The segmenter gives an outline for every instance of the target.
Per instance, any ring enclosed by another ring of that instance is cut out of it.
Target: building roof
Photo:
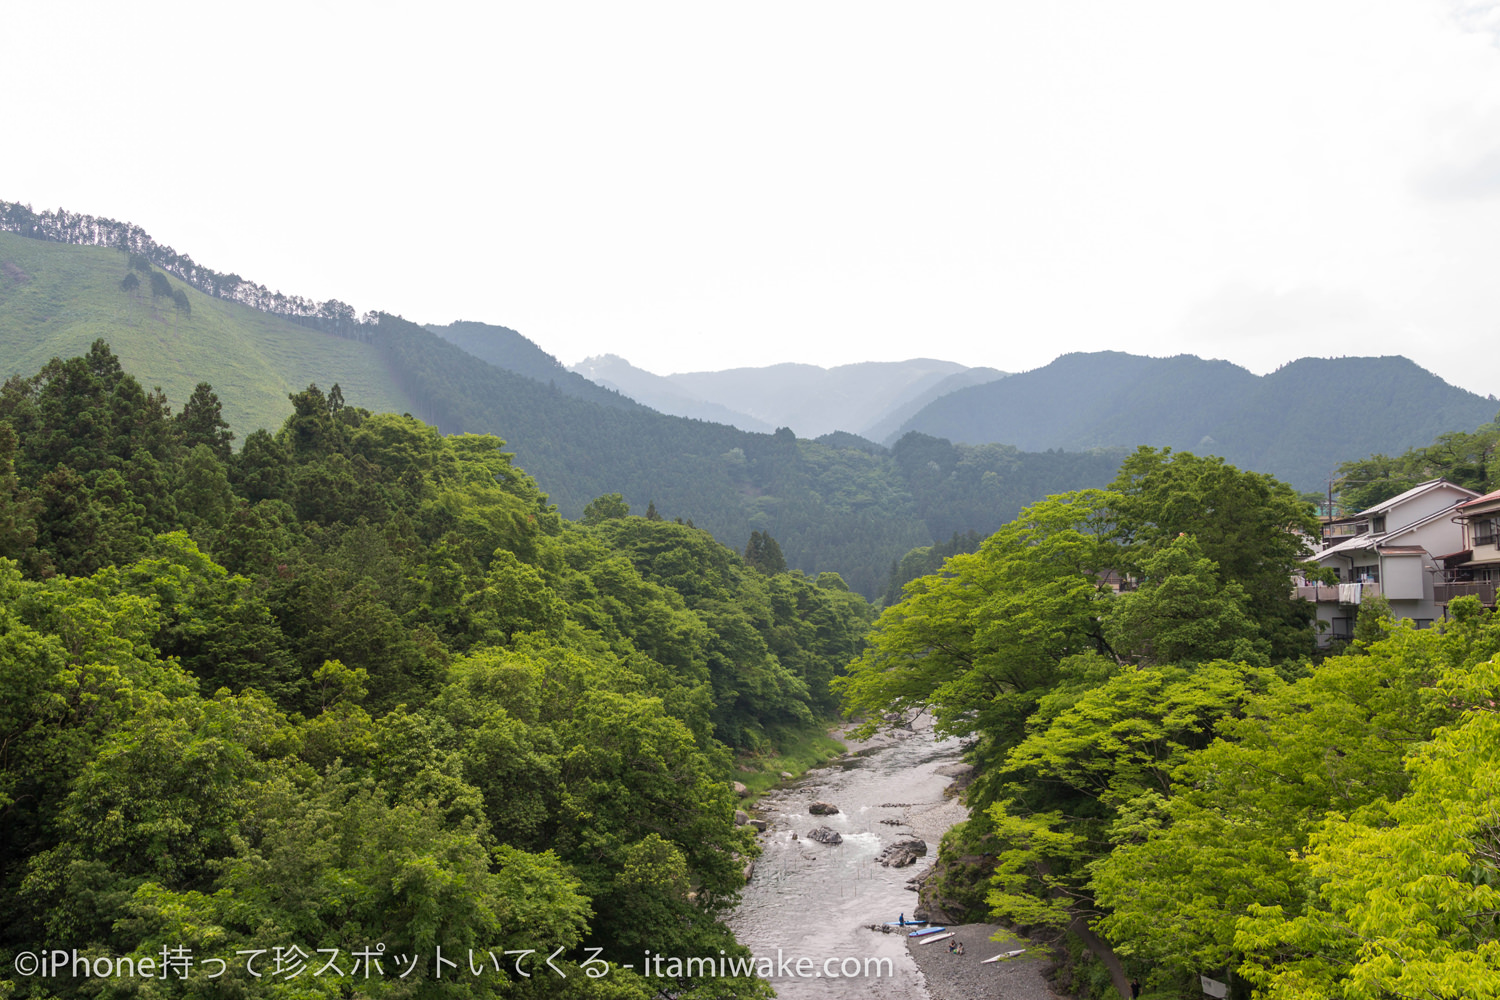
[[[1465,508],[1499,500],[1500,500],[1500,489],[1492,492],[1464,502],[1458,505],[1461,508]]]
[[[1307,562],[1321,562],[1324,557],[1332,555],[1347,556],[1357,551],[1371,550],[1398,555],[1413,552],[1426,552],[1425,548],[1418,546],[1399,546],[1386,544],[1387,540],[1394,539],[1439,520],[1452,517],[1454,507],[1439,510],[1418,520],[1390,531],[1377,533],[1373,532],[1353,536],[1335,545],[1315,553]]]
[[[1388,511],[1398,505],[1439,488],[1443,486],[1447,486],[1473,497],[1479,497],[1475,491],[1440,478],[1422,483],[1367,509],[1360,512],[1361,517]]]
[[[1426,554],[1426,549],[1420,546],[1410,545],[1385,545],[1383,544],[1378,546],[1378,551],[1384,555],[1417,555]]]
[[[1384,535],[1367,534],[1357,535],[1315,553],[1309,561],[1320,561],[1325,557],[1333,555],[1346,555],[1356,551],[1375,548],[1379,541]]]

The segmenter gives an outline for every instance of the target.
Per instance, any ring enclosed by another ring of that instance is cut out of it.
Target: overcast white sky
[[[1494,3],[1417,0],[991,3],[516,3],[476,5],[6,4],[0,92],[6,95],[0,198],[129,220],[203,264],[294,293],[437,323],[466,318],[512,326],[567,363],[610,351],[658,373],[801,361],[824,365],[925,356],[1019,371],[1077,349],[1227,358],[1262,373],[1298,356],[1405,354],[1455,384],[1500,394],[1500,16]]]

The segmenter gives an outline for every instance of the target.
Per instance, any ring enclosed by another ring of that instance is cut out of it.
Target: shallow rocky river
[[[849,744],[851,755],[808,773],[791,786],[768,793],[757,802],[756,814],[771,825],[762,837],[763,853],[731,922],[738,938],[760,958],[770,958],[791,973],[771,980],[781,998],[848,997],[926,1000],[923,979],[907,952],[904,934],[872,932],[870,925],[912,916],[918,898],[905,884],[933,863],[942,833],[966,815],[959,803],[942,795],[952,777],[938,773],[959,760],[957,741],[935,741],[929,728]],[[915,837],[927,841],[928,854],[907,868],[884,867],[874,860],[886,846]],[[807,834],[824,825],[842,836],[840,844],[828,845],[808,840]],[[884,975],[864,975],[866,959],[890,959]],[[838,806],[837,814],[814,816],[807,810],[816,801]],[[796,960],[808,958],[806,977],[797,974]],[[857,966],[860,974],[846,977],[841,973]]]

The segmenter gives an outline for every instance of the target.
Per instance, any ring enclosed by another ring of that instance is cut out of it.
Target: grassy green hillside
[[[181,312],[168,297],[153,300],[148,280],[133,294],[121,289],[127,270],[127,255],[120,250],[51,243],[0,232],[0,376],[31,375],[52,358],[81,355],[97,337],[107,340],[124,365],[147,387],[160,386],[177,410],[199,380],[210,380],[223,403],[224,415],[241,438],[256,428],[276,428],[291,411],[288,395],[314,382],[323,387],[339,382],[345,396],[374,411],[405,412],[413,408],[371,345],[306,328],[286,319],[205,295],[168,275],[173,289],[185,289],[191,312]]]

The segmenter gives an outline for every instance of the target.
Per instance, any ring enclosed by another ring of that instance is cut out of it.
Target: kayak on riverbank
[[[1022,942],[997,924],[968,924],[949,928],[955,940],[965,943],[965,954],[957,954],[945,948],[915,947],[931,939],[921,938],[908,942],[908,953],[921,971],[928,996],[933,1000],[974,1000],[981,997],[1003,997],[1007,1000],[1062,1000],[1062,995],[1052,990],[1043,975],[1049,959],[1037,951],[1023,951],[1018,947]],[[994,947],[1005,948],[1005,952],[992,958],[980,957],[991,954]]]

